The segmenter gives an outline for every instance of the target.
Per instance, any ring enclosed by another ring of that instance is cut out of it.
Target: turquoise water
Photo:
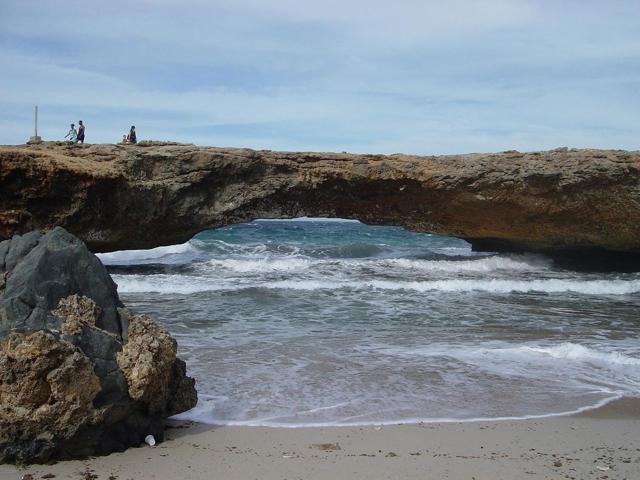
[[[113,274],[123,301],[133,310],[150,314],[173,332],[191,375],[196,377],[200,400],[198,406],[183,417],[219,424],[304,426],[308,425],[361,424],[542,416],[585,409],[624,395],[640,395],[640,273],[580,273],[557,268],[543,256],[473,253],[466,242],[452,238],[412,233],[396,227],[370,227],[357,222],[301,221],[259,221],[201,233],[185,244],[144,251],[117,252],[100,255]]]

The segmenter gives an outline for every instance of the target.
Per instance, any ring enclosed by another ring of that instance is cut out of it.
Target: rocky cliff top
[[[579,150],[563,148],[544,152],[450,155],[444,156],[382,155],[359,155],[344,153],[294,152],[207,147],[151,141],[137,145],[69,145],[51,142],[39,145],[0,147],[0,239],[35,229],[48,230],[60,224],[85,241],[93,251],[144,248],[184,242],[201,230],[261,218],[289,218],[303,216],[354,218],[369,224],[398,225],[417,231],[450,235],[470,240],[476,249],[555,251],[589,250],[640,253],[640,153],[617,150]]]

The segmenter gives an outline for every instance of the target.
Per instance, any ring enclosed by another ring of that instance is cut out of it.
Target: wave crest
[[[585,361],[604,364],[631,366],[640,366],[640,358],[632,357],[619,352],[603,352],[575,343],[568,342],[550,347],[528,347],[530,346],[519,347],[522,352],[547,356],[556,359],[563,359],[575,361]]]
[[[267,282],[246,280],[242,282],[227,282],[212,277],[161,274],[157,275],[114,275],[114,279],[118,285],[120,293],[148,292],[185,294],[208,291],[231,290],[243,290],[249,288],[265,289],[314,291],[347,289],[352,290],[400,290],[424,293],[433,291],[451,293],[480,292],[501,294],[518,293],[569,293],[591,295],[624,295],[640,293],[640,280],[589,280],[585,281],[557,279],[523,280],[495,279],[464,279],[421,281],[402,281],[382,280],[360,281],[343,281],[337,278],[319,279],[296,279]]]
[[[130,264],[138,262],[147,262],[151,260],[155,261],[169,256],[178,254],[197,253],[197,248],[189,242],[182,244],[158,247],[146,250],[127,250],[96,254],[103,264],[108,265],[117,265]]]

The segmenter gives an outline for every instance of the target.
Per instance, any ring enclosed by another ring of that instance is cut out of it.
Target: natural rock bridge
[[[68,145],[50,142],[36,146],[0,146],[0,239],[35,229],[48,230],[59,224],[84,240],[93,251],[146,248],[184,242],[201,230],[261,218],[288,218],[304,216],[355,218],[369,224],[402,226],[411,230],[459,237],[471,242],[475,249],[605,253],[615,252],[636,257],[640,254],[640,152],[559,149],[546,152],[426,156],[260,151],[150,142],[137,145]]]

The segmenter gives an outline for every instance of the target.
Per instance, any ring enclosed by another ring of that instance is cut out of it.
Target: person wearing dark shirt
[[[84,144],[85,134],[85,127],[82,120],[79,120],[79,124],[77,136],[77,142],[80,143]]]
[[[136,126],[131,126],[131,128],[129,134],[127,138],[128,139],[128,143],[132,144],[136,144],[137,142],[135,127]]]

